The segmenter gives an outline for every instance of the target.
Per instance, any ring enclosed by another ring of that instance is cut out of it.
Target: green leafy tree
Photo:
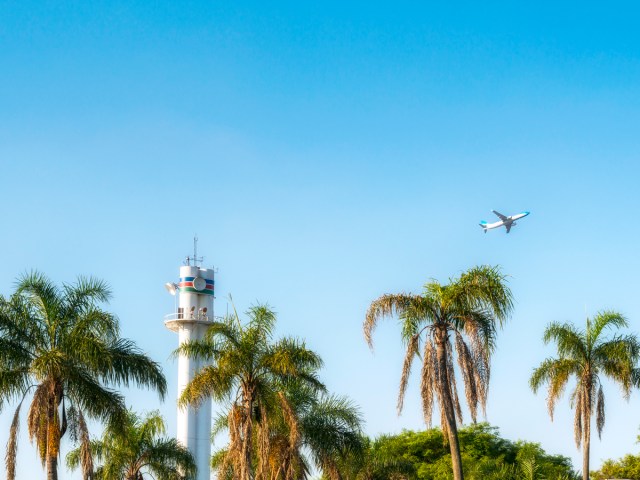
[[[237,314],[212,323],[202,340],[188,342],[180,346],[176,353],[205,361],[210,364],[202,368],[185,388],[179,400],[180,406],[197,405],[210,396],[218,402],[228,402],[230,406],[226,418],[229,436],[229,447],[214,458],[219,459],[218,476],[225,479],[231,470],[234,478],[242,480],[265,478],[267,471],[265,463],[269,457],[271,424],[281,415],[290,432],[286,440],[286,448],[294,452],[300,441],[300,426],[291,403],[282,387],[295,382],[318,392],[326,390],[315,374],[322,364],[321,358],[297,339],[285,338],[274,341],[273,336],[276,319],[275,313],[265,305],[250,307],[247,313],[249,321],[243,325]],[[294,461],[285,466],[284,478],[292,478],[299,466]],[[254,462],[254,440],[259,458],[257,466]]]
[[[640,480],[640,455],[627,454],[622,458],[618,460],[609,459],[604,461],[600,470],[591,473],[594,480],[603,480],[613,478],[622,478],[632,480]],[[638,436],[637,443],[640,443],[640,436]]]
[[[353,480],[406,480],[411,478],[415,478],[415,468],[412,462],[408,460],[390,453],[380,448],[389,437],[384,436],[373,441],[366,437],[362,437],[361,441],[362,447],[359,451],[350,452],[347,456],[341,459],[338,464],[339,478]],[[330,478],[327,474],[322,478]]]
[[[537,444],[524,441],[513,442],[503,438],[499,434],[498,429],[485,423],[480,423],[461,428],[459,434],[462,461],[465,478],[472,480],[524,480],[528,478],[551,480],[576,480],[569,458],[548,454]],[[396,435],[384,435],[369,443],[370,447],[363,457],[376,460],[364,462],[370,467],[359,470],[361,463],[355,462],[345,465],[341,472],[344,479],[356,479],[385,480],[391,478],[414,480],[443,480],[452,478],[450,450],[443,444],[444,437],[439,427],[419,432],[405,431]]]
[[[110,290],[104,282],[90,278],[79,278],[75,284],[64,284],[60,288],[40,273],[31,273],[19,279],[15,293],[8,299],[0,298],[0,407],[11,401],[17,401],[18,405],[11,424],[6,456],[7,478],[13,480],[15,476],[19,414],[24,401],[31,395],[27,421],[29,438],[34,442],[49,480],[56,480],[61,438],[69,431],[73,441],[80,443],[83,452],[81,465],[85,473],[93,471],[86,417],[111,422],[123,417],[126,411],[123,396],[111,388],[132,383],[156,389],[162,398],[166,391],[166,382],[159,365],[147,357],[130,341],[120,337],[118,322],[115,316],[99,307],[110,298]]]
[[[640,344],[636,336],[615,334],[611,338],[605,335],[608,330],[629,327],[626,319],[619,313],[611,311],[604,311],[597,314],[592,320],[587,318],[585,330],[581,330],[569,323],[552,323],[544,330],[544,343],[555,342],[558,357],[545,359],[540,366],[534,370],[530,380],[532,391],[537,392],[542,385],[548,384],[547,402],[549,414],[552,420],[555,406],[570,379],[575,377],[576,385],[570,397],[572,406],[575,410],[574,423],[574,434],[577,447],[583,449],[583,480],[589,480],[589,463],[591,428],[591,418],[595,413],[597,433],[600,438],[605,422],[605,399],[601,379],[606,377],[620,385],[624,396],[628,399],[632,387],[639,377],[635,368],[640,356]]]
[[[399,414],[403,407],[404,397],[414,359],[419,358],[422,362],[420,392],[425,423],[430,427],[434,403],[439,403],[441,424],[449,442],[454,480],[463,479],[463,471],[456,422],[462,422],[462,412],[456,382],[454,363],[456,356],[465,390],[466,400],[472,419],[476,420],[478,406],[485,409],[490,373],[490,356],[494,348],[497,329],[508,317],[512,309],[512,297],[504,276],[497,267],[482,266],[473,268],[444,284],[433,280],[426,284],[422,295],[400,294],[385,294],[370,304],[364,324],[364,334],[367,342],[372,348],[372,334],[379,319],[396,314],[400,319],[402,339],[407,347],[401,376],[397,408]]]
[[[187,449],[172,438],[163,437],[166,433],[165,423],[157,410],[142,417],[129,410],[124,418],[124,422],[117,425],[111,424],[106,427],[100,440],[91,442],[91,450],[94,464],[100,464],[92,477],[96,480],[141,480],[145,478],[152,478],[156,480],[186,480],[195,478],[196,467],[194,459]],[[74,471],[81,465],[84,452],[80,447],[67,454],[67,466]]]

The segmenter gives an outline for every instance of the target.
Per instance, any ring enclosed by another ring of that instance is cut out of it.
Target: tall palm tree
[[[142,417],[129,410],[120,425],[109,424],[103,433],[101,440],[90,442],[94,464],[101,463],[92,478],[99,480],[141,480],[145,478],[152,478],[156,480],[186,480],[195,478],[196,466],[193,457],[185,447],[179,444],[176,439],[163,437],[166,433],[165,424],[159,412],[155,411]],[[83,453],[82,448],[76,448],[67,455],[67,465],[72,471],[81,465]]]
[[[181,406],[192,405],[197,407],[204,399],[210,397],[219,402],[231,402],[227,418],[230,442],[222,465],[217,469],[222,479],[231,467],[235,478],[246,480],[254,476],[254,466],[252,460],[252,451],[255,424],[261,429],[256,434],[264,449],[268,444],[269,420],[275,411],[281,411],[292,432],[288,440],[290,447],[298,441],[297,423],[290,403],[283,391],[282,386],[294,381],[299,382],[312,389],[323,391],[324,387],[318,379],[316,372],[323,362],[318,355],[307,348],[303,342],[292,338],[284,338],[273,342],[276,315],[268,306],[258,305],[250,308],[247,313],[249,320],[244,326],[236,313],[221,321],[213,322],[202,340],[187,342],[180,346],[175,353],[206,361],[211,364],[202,368],[185,388],[179,400]]]
[[[372,335],[379,319],[395,314],[399,317],[402,339],[407,347],[401,377],[397,406],[398,414],[402,411],[405,393],[413,362],[416,357],[422,360],[421,379],[421,391],[423,415],[426,425],[430,425],[435,401],[440,405],[441,426],[450,446],[454,479],[461,480],[463,475],[456,421],[462,422],[462,413],[456,383],[454,368],[454,355],[457,359],[465,389],[466,399],[473,421],[476,421],[478,405],[485,409],[490,373],[490,356],[494,348],[497,329],[508,317],[512,309],[512,296],[505,277],[497,267],[480,266],[469,270],[443,284],[433,280],[426,284],[422,295],[401,294],[386,294],[371,303],[364,322],[364,335],[369,346],[373,348]]]
[[[535,369],[530,379],[530,386],[535,393],[544,384],[548,384],[547,402],[549,414],[552,420],[555,406],[569,380],[574,377],[577,383],[570,397],[572,406],[575,410],[574,423],[574,435],[577,448],[583,447],[583,480],[589,480],[589,457],[590,449],[591,417],[595,413],[597,433],[600,438],[605,421],[605,401],[601,378],[607,377],[620,385],[625,398],[629,397],[632,387],[640,378],[636,365],[640,357],[640,343],[635,335],[615,335],[609,338],[604,334],[609,330],[629,327],[626,319],[619,313],[612,311],[601,311],[592,319],[587,318],[585,331],[578,329],[573,324],[553,322],[547,326],[543,338],[545,344],[552,342],[556,343],[558,357],[545,359],[539,367]]]
[[[120,338],[117,318],[99,306],[110,298],[109,288],[104,282],[91,278],[79,278],[75,284],[64,284],[60,287],[38,272],[25,275],[19,279],[15,293],[8,299],[0,298],[0,407],[11,401],[19,402],[11,424],[6,456],[7,479],[14,480],[20,410],[27,396],[32,393],[27,419],[29,437],[35,444],[49,480],[57,480],[57,464],[61,439],[68,428],[74,441],[79,441],[83,452],[82,465],[84,473],[92,470],[89,440],[86,417],[106,421],[122,418],[126,411],[123,396],[112,388],[116,386],[128,386],[130,382],[156,389],[162,398],[166,391],[166,382],[159,365],[148,358],[131,341]]]

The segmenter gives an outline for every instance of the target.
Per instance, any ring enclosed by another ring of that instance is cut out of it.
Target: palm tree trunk
[[[590,419],[591,421],[590,415],[586,417],[584,424],[583,439],[583,480],[590,480],[589,471],[590,449]]]
[[[244,394],[244,419],[242,445],[242,462],[240,474],[240,480],[250,480],[251,476],[251,471],[252,461],[251,457],[252,437],[252,423],[253,395],[251,391],[247,389]]]
[[[46,460],[47,480],[58,480],[57,469],[57,457],[48,455]]]
[[[448,377],[448,371],[446,345],[447,332],[444,330],[436,333],[436,355],[439,373],[437,377],[442,384],[437,386],[441,393],[442,403],[441,407],[444,411],[444,418],[445,418],[452,461],[452,467],[454,480],[463,480],[463,475],[461,458],[456,421],[451,391],[451,386]]]

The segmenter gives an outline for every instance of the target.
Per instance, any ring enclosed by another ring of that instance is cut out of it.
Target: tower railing
[[[214,316],[200,309],[199,311],[178,311],[174,313],[169,314],[164,317],[165,322],[169,321],[184,320],[209,321],[211,322],[216,321],[220,321],[224,319],[218,316]]]

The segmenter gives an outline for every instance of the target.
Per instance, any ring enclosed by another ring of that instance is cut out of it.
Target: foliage
[[[640,480],[640,454],[638,455],[627,454],[622,458],[618,460],[613,460],[611,459],[604,461],[600,470],[591,473],[591,477],[595,480],[602,480],[612,478],[622,478],[632,480]],[[640,436],[638,436],[638,443],[640,443]]]
[[[523,480],[536,479],[559,480],[563,479],[574,480],[575,476],[568,458],[557,455],[548,455],[538,444],[524,441],[513,442],[500,437],[496,428],[484,423],[467,426],[459,430],[462,462],[465,478],[473,480]],[[343,472],[345,479],[378,480],[397,478],[428,480],[452,479],[450,454],[441,430],[434,428],[422,432],[404,431],[397,435],[384,435],[369,443],[365,454],[369,461],[355,469],[345,465]]]
[[[550,418],[553,419],[554,408],[570,379],[575,377],[576,385],[570,396],[571,406],[575,409],[574,424],[574,435],[577,448],[583,447],[583,480],[589,480],[589,454],[591,427],[591,417],[595,414],[597,431],[600,438],[605,422],[605,400],[601,377],[607,377],[620,385],[625,398],[629,397],[633,385],[638,383],[639,373],[635,366],[640,358],[640,343],[635,335],[614,335],[610,338],[604,335],[609,330],[628,327],[627,321],[621,314],[611,311],[604,311],[599,313],[592,319],[587,318],[585,330],[581,330],[569,323],[560,324],[555,322],[548,325],[543,336],[545,343],[554,342],[557,348],[557,358],[547,358],[533,373],[530,380],[531,387],[535,393],[544,384],[548,385],[547,401]]]
[[[617,478],[632,480],[640,480],[640,455],[627,454],[622,459],[616,460],[609,459],[603,462],[600,470],[591,473],[591,478],[595,480],[601,480]]]
[[[203,340],[185,343],[175,352],[208,362],[186,387],[179,401],[181,405],[197,405],[209,396],[228,407],[216,422],[216,431],[228,431],[229,445],[214,455],[213,464],[220,478],[235,478],[240,480],[273,478],[292,479],[304,478],[310,473],[310,464],[303,451],[311,451],[311,462],[325,471],[335,471],[335,457],[345,450],[358,448],[360,416],[356,408],[345,399],[327,395],[317,373],[323,362],[318,355],[307,348],[303,342],[293,338],[273,339],[276,319],[275,313],[266,305],[257,305],[250,308],[247,314],[249,321],[242,325],[237,313],[211,325]]]
[[[33,395],[27,417],[29,438],[36,444],[37,451],[50,479],[57,479],[57,463],[60,452],[60,440],[68,430],[72,441],[81,443],[83,472],[88,473],[93,469],[86,418],[115,422],[126,414],[126,409],[122,395],[111,388],[115,386],[128,386],[130,382],[156,389],[163,397],[166,391],[166,382],[159,365],[151,360],[136,347],[134,343],[119,336],[119,325],[116,317],[99,306],[110,298],[109,287],[100,280],[80,277],[75,284],[64,284],[60,288],[42,274],[34,272],[19,279],[15,293],[8,299],[0,298],[0,409],[13,400],[18,403],[11,426],[6,456],[7,478],[13,480],[15,476],[19,414],[27,395]]]
[[[458,391],[454,366],[456,358],[464,388],[465,399],[475,423],[479,406],[484,411],[488,393],[490,373],[490,357],[495,345],[497,330],[508,317],[512,309],[512,295],[506,284],[506,278],[497,267],[480,266],[471,269],[443,284],[433,280],[426,284],[422,295],[400,294],[386,294],[372,302],[367,312],[364,324],[364,337],[372,348],[372,333],[380,319],[396,314],[399,318],[402,338],[406,346],[406,353],[400,382],[397,409],[401,412],[413,362],[417,357],[422,361],[420,390],[425,423],[430,427],[435,403],[439,404],[441,424],[450,446],[452,466],[455,480],[460,480],[463,476],[457,432],[457,423],[462,423],[462,411]]]
[[[161,437],[167,433],[164,422],[158,411],[149,413],[144,418],[129,410],[124,418],[124,423],[117,425],[110,424],[104,431],[101,440],[91,442],[91,450],[95,464],[100,464],[92,477],[96,480],[140,480],[147,477],[159,480],[183,480],[195,478],[196,465],[190,452],[173,438]],[[67,454],[67,465],[72,471],[80,466],[83,452],[80,447]]]

